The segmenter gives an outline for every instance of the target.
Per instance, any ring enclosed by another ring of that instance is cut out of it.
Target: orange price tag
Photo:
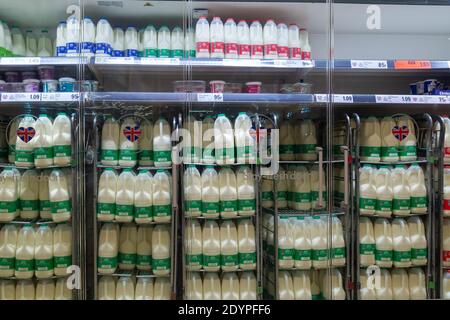
[[[431,61],[425,60],[396,60],[395,63],[395,69],[431,69]]]

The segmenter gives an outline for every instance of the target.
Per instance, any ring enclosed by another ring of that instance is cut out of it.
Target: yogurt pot
[[[21,73],[22,77],[22,81],[24,81],[30,79],[37,79],[37,75],[36,72],[32,71],[25,71]]]
[[[227,93],[241,93],[242,91],[242,86],[244,86],[240,83],[225,83],[224,88],[224,92]]]
[[[42,80],[42,84],[43,92],[58,92],[59,83],[58,80]]]
[[[76,80],[72,78],[66,77],[59,79],[59,91],[62,92],[75,92],[76,90]]]
[[[261,82],[247,82],[245,83],[245,87],[244,89],[246,93],[259,93],[261,92],[261,88],[262,84]]]
[[[423,81],[424,90],[424,94],[433,94],[433,93],[439,86],[439,81],[435,79],[428,79]]]
[[[9,72],[5,72],[5,78],[6,82],[11,83],[19,83],[21,81],[20,76],[18,72],[11,71]]]
[[[224,93],[225,81],[218,80],[214,80],[209,82],[210,88],[211,93]]]
[[[27,79],[23,81],[23,84],[24,92],[39,92],[39,89],[40,81],[36,79]]]
[[[40,66],[36,69],[38,69],[39,76],[41,80],[50,80],[55,79],[55,67],[51,66]]]

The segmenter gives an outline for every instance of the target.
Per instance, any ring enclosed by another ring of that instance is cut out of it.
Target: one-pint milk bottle
[[[140,225],[137,230],[137,246],[136,253],[137,251],[136,262],[136,266],[138,270],[142,270],[147,271],[151,270],[152,262],[152,238],[153,226],[145,225]]]
[[[334,216],[332,218],[332,241],[331,246],[332,244],[331,253],[332,265],[337,267],[344,266],[346,262],[346,250],[344,238],[342,222],[338,217]]]
[[[203,282],[199,272],[188,272],[186,278],[186,291],[185,296],[186,300],[203,300]]]
[[[0,280],[0,300],[4,301],[5,300],[15,300],[16,296],[15,287],[15,281],[13,280]]]
[[[291,275],[292,274],[288,271],[280,271],[278,275],[278,299],[281,300],[294,300],[295,298],[294,291],[294,287]]]
[[[122,225],[120,230],[119,243],[119,248],[118,259],[119,269],[124,270],[134,270],[136,263],[137,241],[137,229],[135,225],[127,223]]]
[[[17,215],[19,208],[18,204],[19,194],[18,195],[19,185],[18,187],[19,182],[12,168],[8,167],[4,169],[0,175],[0,221],[5,222],[12,221]]]
[[[116,296],[115,300],[134,300],[135,289],[134,286],[134,281],[135,280],[130,277],[126,276],[123,276],[118,279],[116,286]]]
[[[277,26],[277,47],[278,59],[288,59],[289,57],[289,31],[287,25],[283,23],[279,23]]]
[[[117,182],[116,204],[116,208],[115,219],[120,222],[132,222],[134,218],[134,200],[136,177],[132,170],[126,167],[119,176]]]
[[[69,187],[68,178],[64,172],[55,168],[50,174],[49,183],[49,195],[51,210],[52,218],[54,222],[61,222],[66,221],[70,219],[71,215],[72,200],[69,193]]]
[[[112,52],[112,46],[114,39],[114,34],[113,30],[108,21],[104,18],[100,18],[97,24],[96,29],[96,34],[95,43],[96,41],[95,54],[97,56],[111,56]]]
[[[47,225],[40,225],[36,231],[35,236],[35,274],[37,278],[48,278],[53,276],[54,270],[53,247],[53,230]]]
[[[237,186],[238,207],[238,211],[239,215],[244,216],[250,216],[255,214],[256,202],[254,186],[254,178],[253,173],[249,166],[242,165],[244,166],[240,166],[236,174]]]
[[[392,230],[391,225],[387,219],[383,218],[379,218],[375,220],[374,227],[376,246],[375,253],[375,257],[376,263],[379,267],[384,268],[388,268],[392,267],[393,259],[393,247]]]
[[[101,227],[99,236],[98,253],[97,264],[98,272],[102,274],[110,274],[114,273],[117,267],[118,263],[119,237],[119,226],[111,223],[106,223]]]
[[[16,286],[15,293],[16,293],[15,300],[35,300],[35,286],[32,280],[20,280],[16,282]]]
[[[137,29],[133,26],[130,26],[126,29],[125,34],[125,52],[127,57],[137,57],[139,54],[139,44],[138,33]]]
[[[375,252],[376,248],[375,241],[374,230],[372,222],[368,217],[360,217],[359,224],[359,256],[360,266],[367,267],[375,264]]]
[[[140,139],[142,133],[141,128],[139,124],[136,120],[131,117],[127,117],[123,122],[121,126],[121,130],[119,144],[120,144],[119,151],[119,166],[134,167],[137,162],[138,140]]]
[[[8,134],[8,142],[9,146],[8,153],[8,162],[13,164],[15,163],[16,153],[16,149],[17,131],[21,118],[19,117],[17,118],[16,118],[10,122],[10,126]]]
[[[256,269],[256,249],[255,228],[251,220],[252,219],[241,219],[238,224],[238,235],[239,265],[240,269],[247,270],[252,270]]]
[[[317,140],[316,127],[313,122],[313,121],[308,119],[301,121],[298,127],[299,129],[296,135],[300,141],[297,145],[298,150],[297,152],[298,156],[298,160],[317,160],[317,154],[315,150],[317,144]]]
[[[61,21],[58,26],[57,28],[56,35],[56,56],[65,56],[67,52],[66,41],[67,29],[67,25],[66,21]]]
[[[37,282],[36,289],[36,295],[35,300],[54,300],[55,294],[55,284],[53,279],[42,279]]]
[[[57,166],[65,166],[69,165],[71,160],[72,154],[72,138],[71,121],[65,113],[62,112],[58,114],[53,123],[53,144],[54,164]]]
[[[63,276],[67,274],[67,268],[72,265],[72,230],[71,226],[65,223],[62,223],[57,225],[54,229],[53,234],[53,248],[54,268],[54,272],[56,276]]]
[[[234,142],[234,138],[233,129],[230,120],[223,114],[219,114],[214,124],[214,133],[215,151],[216,163],[222,165],[227,164],[231,164],[235,162]]]
[[[114,117],[108,114],[102,128],[101,149],[101,163],[104,165],[109,165],[114,166],[118,164],[119,137],[120,128],[118,123]]]
[[[112,48],[113,46],[112,55],[114,57],[124,57],[125,55],[125,36],[124,32],[121,28],[117,27],[118,28],[114,28],[113,33],[114,31],[113,39],[113,43]]]
[[[188,165],[188,166],[184,174],[184,179],[183,184],[184,186],[185,216],[190,217],[197,217],[201,215],[202,203],[202,180],[199,172],[195,165]]]
[[[65,278],[60,278],[56,280],[55,291],[55,300],[72,300],[72,295],[71,288],[70,290],[67,286],[67,279]]]
[[[293,227],[294,237],[294,266],[298,269],[309,270],[312,265],[311,257],[312,253],[312,249],[310,229],[310,225],[309,221],[305,220],[305,217],[299,216],[295,222]]]
[[[185,227],[186,231],[186,235],[184,240],[185,256],[186,267],[188,271],[197,271],[201,269],[203,264],[202,245],[202,233],[201,226],[198,220],[194,219],[190,219],[186,221]]]
[[[300,43],[301,49],[302,60],[311,60],[311,47],[309,43],[309,38],[307,30],[302,28],[302,29],[299,30],[300,36],[299,34],[300,39]]]
[[[239,284],[239,280],[235,272],[227,272],[222,275],[222,300],[238,300],[240,295],[239,288],[240,290]]]
[[[67,25],[66,30],[66,56],[77,56],[80,52],[80,22],[75,14],[68,17],[66,25]],[[35,44],[32,46],[28,46],[28,38],[27,41],[27,52],[29,47],[32,51],[36,52],[36,48]]]
[[[277,26],[275,22],[271,19],[270,19],[266,21],[266,22],[263,29],[264,51],[264,58],[269,59],[277,59],[278,57],[278,50],[277,46],[278,40],[278,35]]]
[[[288,37],[289,55],[290,59],[294,59],[299,60],[302,58],[301,51],[300,37],[299,30],[298,26],[295,24],[290,24],[289,26],[288,33]]]
[[[158,49],[157,32],[154,26],[150,24],[145,28],[143,36],[143,57],[145,57],[156,58],[158,54]]]
[[[51,207],[49,195],[49,187],[50,171],[48,170],[43,170],[40,175],[39,180],[39,210],[41,219],[52,219],[51,211]]]
[[[215,161],[215,145],[214,141],[215,137],[214,126],[214,121],[212,116],[206,116],[202,122],[202,163],[213,164]]]
[[[239,281],[239,289],[240,295],[239,300],[256,300],[257,296],[256,292],[257,292],[256,278],[253,272],[247,272],[249,271],[241,273],[241,275]]]
[[[293,274],[293,278],[294,294],[295,300],[310,300],[312,299],[311,290],[311,283],[309,273],[308,271],[294,271]]]
[[[221,295],[222,291],[221,286],[221,282],[217,273],[213,272],[208,272],[204,274],[203,285],[203,299],[206,300],[221,300]]]
[[[393,269],[391,272],[392,279],[393,293],[393,300],[409,300],[410,298],[409,287],[409,281],[407,272],[403,269]]]
[[[361,121],[360,143],[361,147],[361,161],[380,161],[381,147],[381,132],[380,123],[376,117],[370,117]]]
[[[423,223],[420,217],[412,217],[407,220],[410,235],[411,247],[411,259],[412,265],[417,266],[423,266],[427,264],[427,240],[425,234],[425,228]]]
[[[11,277],[14,275],[15,259],[18,231],[16,225],[11,225],[5,224],[0,230],[0,277]]]
[[[288,204],[288,192],[287,177],[287,173],[281,166],[278,171],[278,178],[276,182],[277,184],[277,192],[276,199],[277,207],[280,208],[287,208]]]
[[[170,51],[171,45],[171,34],[170,29],[166,26],[161,26],[158,32],[158,57],[163,58],[168,58],[170,57],[171,49]]]
[[[138,141],[138,145],[139,153],[138,151],[139,165],[142,166],[153,166],[153,124],[150,120],[146,120],[141,122],[141,135]]]
[[[280,126],[280,142],[279,151],[280,155],[279,156],[280,160],[285,161],[290,161],[295,160],[295,131],[292,119],[291,121],[286,119]]]
[[[151,278],[138,278],[137,281],[135,291],[135,300],[153,300],[154,292],[153,283],[153,279]]]
[[[406,175],[406,170],[404,166],[398,165],[392,170],[392,176],[393,198],[393,214],[399,216],[405,216],[410,214],[410,209],[411,195],[409,186]]]
[[[237,202],[237,187],[236,176],[233,170],[230,167],[226,166],[220,169],[219,174],[220,198],[220,213],[221,217],[225,218],[229,218],[237,216],[238,211]]]
[[[273,192],[274,188],[274,180],[267,177],[263,177],[261,187],[261,206],[264,208],[273,208],[274,204],[274,196]]]
[[[171,248],[170,229],[168,225],[156,225],[153,230],[152,237],[152,269],[154,274],[158,276],[162,276],[170,274],[171,264]]]
[[[171,151],[172,153],[171,140],[171,131],[169,123],[165,119],[161,118],[155,122],[153,129],[153,144],[154,166],[159,167],[170,166],[172,163],[172,158]]]
[[[153,178],[153,218],[155,222],[169,222],[171,219],[171,212],[172,208],[171,203],[171,184],[170,180],[171,178],[167,171],[162,169],[158,169]]]
[[[408,225],[405,220],[400,218],[397,218],[392,221],[392,227],[393,249],[393,260],[394,266],[399,268],[403,267],[407,267],[411,266],[411,244],[409,230]]]
[[[279,268],[284,269],[294,268],[294,231],[291,226],[291,222],[287,216],[281,216],[278,223],[278,260]]]
[[[27,170],[21,175],[20,186],[20,217],[24,219],[34,219],[38,217],[39,211],[39,197],[38,193],[39,183],[39,177],[36,170]]]
[[[242,59],[249,59],[251,50],[250,49],[250,30],[248,25],[246,21],[244,20],[240,20],[237,26],[237,33],[238,53],[238,57]]]
[[[444,174],[443,172],[444,178],[444,186],[443,184],[444,189],[442,210],[445,217],[450,217],[450,166],[446,165],[444,167]],[[450,151],[449,152],[449,157],[450,155]],[[450,146],[449,149],[450,150]]]
[[[264,45],[263,34],[263,29],[261,24],[258,20],[254,20],[250,26],[250,40],[251,58],[254,59],[262,59],[263,57],[263,49]]]
[[[195,58],[196,56],[196,51],[195,34],[193,29],[189,27],[188,27],[186,31],[185,32],[185,37],[184,41],[185,45],[184,50],[185,50],[184,55],[185,58]]]
[[[375,174],[375,179],[377,191],[377,198],[375,212],[378,216],[386,217],[390,217],[392,214],[393,192],[392,187],[392,175],[391,171],[388,166],[381,166]]]
[[[311,228],[311,233],[312,255],[312,266],[317,269],[322,268],[326,268],[328,264],[328,236],[327,232],[328,228],[327,225],[327,221],[319,216],[314,216],[310,224]]]
[[[410,300],[423,300],[427,299],[426,277],[424,271],[420,268],[410,268],[408,271],[408,278],[409,288]]]
[[[398,149],[399,145],[398,140],[393,134],[393,130],[395,130],[396,122],[392,117],[385,117],[380,121],[381,133],[381,161],[391,162],[398,161],[399,157],[398,156]]]
[[[115,300],[116,296],[116,285],[114,277],[108,276],[101,276],[98,282],[98,300]]]
[[[412,164],[408,169],[406,174],[411,194],[411,214],[425,214],[428,210],[427,206],[428,202],[427,195],[427,189],[425,184],[425,180],[424,173],[421,167],[417,164]]]
[[[297,166],[295,174],[294,189],[294,209],[299,210],[306,211],[311,210],[311,182],[310,175],[308,171],[305,166]]]
[[[238,43],[237,26],[233,18],[228,18],[225,23],[224,26],[224,31],[225,53],[225,58],[233,59],[238,58]]]
[[[15,257],[15,277],[19,279],[29,279],[33,277],[35,268],[34,258],[35,248],[35,232],[31,224],[25,224],[20,230],[17,237],[17,241]]]
[[[227,272],[237,270],[239,264],[238,245],[237,230],[235,225],[232,220],[224,220],[220,226],[221,255],[221,269]]]
[[[361,215],[373,215],[375,212],[377,197],[375,182],[375,174],[376,170],[371,165],[365,164],[360,170],[360,187],[359,210]]]
[[[86,16],[83,20],[82,24],[83,30],[83,39],[81,47],[81,52],[83,56],[91,57],[94,56],[95,52],[95,43],[96,31],[96,27],[91,18],[87,17]]]
[[[399,146],[399,152],[400,160],[405,161],[412,161],[417,159],[417,152],[416,150],[417,140],[415,132],[415,127],[412,119],[408,116],[402,116],[397,120],[398,131],[401,131],[395,133],[400,141]]]
[[[220,201],[219,182],[219,178],[217,173],[213,166],[207,165],[203,171],[201,176],[202,186],[202,193],[201,197],[202,211],[202,215],[206,217],[218,218],[220,211]]]
[[[319,183],[319,167],[317,166],[312,166],[310,170],[310,174],[311,196],[311,208],[314,210],[318,211],[322,208],[326,206],[327,193],[324,190],[326,185],[325,182],[325,176],[323,173],[322,177],[322,181],[323,182]],[[320,192],[322,192],[322,202],[323,203],[319,204],[319,191],[320,186],[322,188]]]
[[[171,51],[170,53],[171,57],[176,58],[183,58],[184,54],[184,49],[185,45],[184,40],[184,35],[183,31],[180,27],[176,26],[172,31],[171,36]]]
[[[196,57],[201,58],[210,58],[210,26],[208,20],[203,16],[199,18],[196,24],[195,32],[196,52]]]
[[[98,193],[97,200],[97,217],[98,221],[110,221],[114,220],[114,216],[116,211],[116,203],[117,181],[118,179],[117,174],[114,169],[110,168],[106,168],[101,175],[99,181]]]
[[[236,150],[236,158],[238,163],[247,163],[254,164],[256,161],[256,140],[252,137],[250,132],[252,128],[252,121],[248,115],[244,112],[240,112],[238,116],[235,121],[234,130]]]
[[[30,167],[34,166],[34,145],[35,139],[33,139],[35,135],[35,122],[34,118],[30,115],[23,117],[20,121],[19,125],[16,132],[15,151],[15,165],[19,167]]]
[[[206,220],[204,224],[202,232],[203,246],[203,267],[205,271],[219,271],[220,267],[221,242],[220,237],[220,230],[218,224],[213,220]]]
[[[141,169],[135,179],[134,206],[134,214],[136,223],[147,223],[152,221],[153,211],[153,178],[150,172],[145,169]]]
[[[53,126],[52,122],[46,114],[41,114],[37,120],[35,124],[35,129],[36,133],[34,139],[35,137],[34,148],[34,165],[39,168],[51,166],[53,163],[53,133],[52,135]]]

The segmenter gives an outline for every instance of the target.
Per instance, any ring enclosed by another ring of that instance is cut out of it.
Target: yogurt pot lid
[[[212,84],[216,84],[214,83],[220,84],[224,84],[227,82],[220,80],[213,80],[208,83]]]
[[[246,85],[262,85],[262,82],[255,81],[253,82],[246,82]]]
[[[76,80],[74,78],[66,77],[62,77],[64,78],[60,78],[59,81],[71,82],[75,82]]]

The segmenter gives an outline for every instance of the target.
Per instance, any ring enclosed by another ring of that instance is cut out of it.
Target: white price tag
[[[180,65],[180,59],[178,58],[154,58],[142,57],[144,58],[140,58],[140,64],[143,65]]]
[[[95,57],[95,64],[109,64],[113,65],[124,64],[134,64],[138,63],[139,60],[137,60],[133,57]]]
[[[324,94],[315,94],[315,98],[316,102],[322,103],[326,103],[328,100],[328,95]]]
[[[1,97],[1,101],[4,102],[32,102],[41,101],[41,93],[2,93]]]
[[[223,102],[223,94],[221,93],[198,93],[197,96],[197,101],[200,102]]]
[[[223,66],[235,66],[250,67],[261,66],[261,61],[257,59],[223,59],[221,66],[223,63]]]
[[[284,67],[301,68],[308,68],[313,67],[313,64],[311,60],[291,60],[285,59],[287,60],[274,60],[274,66]]]
[[[353,103],[353,96],[351,95],[346,95],[336,94],[338,95],[333,95],[333,102],[336,103]]]
[[[449,100],[447,96],[442,96],[424,95],[422,96],[416,96],[418,97],[417,100],[420,101],[416,103],[435,104],[445,104],[449,102]]]
[[[42,62],[40,57],[4,57],[0,59],[1,64],[6,65],[38,65]]]
[[[376,100],[376,103],[386,103],[403,104],[422,103],[424,103],[419,101],[420,96],[404,95],[377,95],[375,96]]]
[[[387,69],[388,65],[386,60],[351,60],[351,68],[354,69]]]
[[[55,93],[42,93],[42,101],[49,102],[67,102],[78,101],[81,95],[77,92],[65,92],[57,93],[59,92]]]

